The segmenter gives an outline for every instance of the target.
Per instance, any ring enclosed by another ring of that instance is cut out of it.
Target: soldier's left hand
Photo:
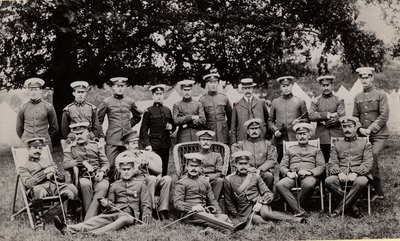
[[[302,177],[304,177],[308,175],[312,175],[311,174],[309,171],[302,169],[301,168],[298,172],[298,175]]]
[[[258,212],[261,210],[263,204],[257,201],[253,207],[253,211]]]
[[[325,126],[328,127],[336,125],[335,124],[335,120],[336,122],[335,118],[332,118],[330,119],[325,122]]]
[[[49,180],[51,180],[54,175],[54,172],[50,172],[46,174],[46,178]]]
[[[172,130],[172,124],[168,123],[167,122],[165,129],[168,130]]]
[[[99,173],[98,171],[94,178],[94,180],[98,182],[102,181],[104,176],[104,172],[103,171],[99,171]]]
[[[357,169],[356,173],[358,173],[360,175],[366,175],[368,173],[365,169],[365,168],[361,166]]]
[[[357,173],[350,173],[348,176],[348,181],[353,182],[357,177],[358,176]]]

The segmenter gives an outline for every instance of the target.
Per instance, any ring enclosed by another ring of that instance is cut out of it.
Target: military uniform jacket
[[[125,96],[114,95],[104,99],[100,105],[98,109],[98,117],[100,125],[102,125],[104,121],[105,116],[107,113],[108,121],[109,125],[106,134],[106,144],[112,145],[123,146],[122,140],[120,142],[121,137],[131,131],[131,128],[139,122],[141,118],[141,114],[137,108],[135,103],[133,99],[129,97]]]
[[[287,128],[287,135],[283,134],[277,139],[274,135],[275,144],[283,144],[283,141],[296,141],[295,133],[292,127],[292,122],[299,117],[302,116],[300,120],[302,122],[309,122],[308,117],[307,107],[305,101],[291,94],[287,96],[282,96],[272,101],[269,118],[268,125],[273,134],[278,130],[282,130],[282,126]]]
[[[88,141],[84,144],[77,144],[74,146],[72,146],[70,152],[64,150],[63,167],[65,169],[69,169],[76,166],[81,170],[84,166],[82,162],[87,161],[93,168],[93,172],[104,171],[102,172],[107,173],[109,168],[109,163],[107,158],[98,143],[93,141]],[[103,176],[106,178],[106,175]]]
[[[84,122],[89,122],[90,124],[88,128],[96,137],[100,138],[104,138],[103,132],[98,119],[97,111],[97,107],[94,105],[85,101],[80,103],[75,101],[74,102],[66,106],[63,110],[62,120],[61,125],[61,130],[64,137],[66,139],[70,131],[69,125]]]
[[[45,138],[47,143],[51,143],[50,137],[55,137],[58,130],[58,125],[56,113],[53,105],[47,102],[40,99],[41,100],[32,100],[22,105],[19,109],[17,113],[16,130],[17,134],[21,140],[21,142],[25,142],[25,140],[36,137],[40,137]]]
[[[348,173],[353,173],[357,172],[357,169],[362,166],[366,170],[370,171],[373,164],[372,145],[364,140],[356,137],[346,138],[335,143],[335,146],[332,148],[328,164],[329,172],[333,168],[340,168],[343,173],[347,173],[347,168],[350,168]],[[370,172],[366,176],[372,180],[373,178]]]
[[[263,172],[275,167],[277,163],[277,152],[276,148],[272,145],[270,141],[259,138],[253,140],[252,138],[248,138],[247,140],[241,141],[237,143],[232,145],[231,149],[233,153],[240,151],[248,151],[252,153],[249,163],[251,167],[254,167],[258,169]]]
[[[240,218],[247,218],[252,211],[253,206],[254,202],[258,200],[258,197],[262,199],[267,197],[272,200],[274,195],[268,188],[262,179],[259,175],[251,174],[252,175],[249,183],[242,193],[238,193],[239,188],[249,174],[243,175],[237,173],[233,173],[227,177],[224,181],[225,198],[227,205],[227,209],[232,212],[237,212]]]
[[[130,214],[134,211],[134,216],[139,219],[141,212],[143,212],[143,216],[151,214],[150,203],[149,195],[146,182],[142,179],[133,178],[129,180],[123,180],[121,179],[111,184],[110,187],[107,198],[118,208]],[[115,211],[114,209],[110,209],[105,212],[111,212]]]
[[[312,172],[313,176],[319,176],[323,174],[325,165],[325,160],[323,155],[320,149],[314,146],[310,145],[295,145],[288,148],[283,156],[282,160],[280,164],[280,171],[282,176],[285,177],[288,172],[294,170],[304,170]]]
[[[191,211],[192,207],[197,205],[208,206],[213,206],[216,210],[215,214],[222,214],[221,210],[215,198],[210,184],[204,176],[190,177],[186,175],[175,184],[174,200],[174,206],[177,210],[185,213]]]
[[[269,116],[267,107],[264,100],[257,97],[253,96],[251,101],[249,104],[243,97],[237,102],[233,103],[233,109],[231,121],[231,144],[247,139],[247,129],[244,125],[245,121],[255,118],[259,118],[262,120],[261,127],[261,137],[264,138],[266,137],[266,132],[267,128],[266,124]]]
[[[175,123],[179,128],[177,134],[177,143],[197,141],[196,132],[201,131],[206,121],[203,107],[201,102],[193,100],[191,99],[184,99],[180,101],[173,105],[173,118]],[[193,120],[192,117],[194,115],[199,115],[199,120]]]
[[[52,185],[53,181],[48,180],[45,176],[43,180],[39,180],[34,176],[44,171],[47,167],[55,167],[56,169],[57,180],[63,182],[65,181],[65,177],[63,173],[59,172],[56,165],[52,160],[48,159],[40,158],[38,162],[32,158],[30,158],[23,166],[19,167],[18,171],[20,175],[21,181],[27,190],[28,193],[32,187],[39,185],[52,190],[56,188],[56,186]]]
[[[321,144],[331,144],[331,137],[343,137],[344,135],[338,118],[345,116],[345,109],[344,100],[332,94],[326,96],[325,95],[321,95],[315,100],[311,102],[311,106],[309,110],[309,117],[310,121],[317,122],[315,133],[315,138],[319,138]],[[335,125],[327,127],[324,123],[329,120],[328,118],[328,112],[333,113],[337,112],[337,116],[335,119]]]
[[[388,100],[386,94],[381,90],[371,86],[371,87],[356,95],[354,101],[353,116],[358,117],[360,121],[363,128],[367,128],[371,130],[371,137],[379,139],[386,138],[389,136],[389,130],[386,124],[389,118],[389,109]]]
[[[216,92],[208,92],[208,94],[203,95],[199,100],[202,104],[204,108],[206,119],[206,123],[205,128],[215,132],[214,141],[218,141],[227,144],[229,143],[229,132],[231,123],[232,111],[232,107],[228,98],[224,95],[220,93]]]
[[[171,110],[167,107],[162,104],[158,103],[154,103],[153,106],[148,107],[144,113],[142,122],[140,130],[140,140],[143,147],[152,146],[152,150],[163,149],[168,149],[171,145],[171,140],[170,136],[176,129],[172,115]],[[171,131],[165,129],[167,123],[171,123],[173,127]]]
[[[208,151],[210,152],[200,152],[201,155],[205,156],[205,161],[202,166],[203,168],[203,173],[207,176],[209,177],[210,181],[223,176],[222,172],[223,170],[224,162],[220,153],[214,152]]]

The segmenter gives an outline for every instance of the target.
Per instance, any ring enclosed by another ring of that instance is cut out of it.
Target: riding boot
[[[43,215],[43,200],[41,199],[36,199],[32,201],[32,203],[35,219],[35,230],[45,230],[45,227]]]
[[[78,198],[77,200],[68,200],[67,214],[66,217],[67,225],[70,225],[78,223],[78,219],[79,215],[77,212],[78,207],[81,205],[81,204]]]

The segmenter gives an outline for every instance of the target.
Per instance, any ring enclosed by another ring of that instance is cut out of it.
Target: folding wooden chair
[[[200,146],[199,142],[186,142],[184,143],[180,143],[175,145],[173,149],[173,153],[174,161],[178,178],[185,173],[185,169],[184,154],[188,153],[192,153],[199,152],[201,147]],[[211,148],[210,146],[211,151],[220,153],[223,159],[224,163],[222,173],[225,177],[226,176],[228,171],[230,161],[230,151],[229,147],[225,144],[220,142],[211,142]]]
[[[371,215],[371,187],[370,183],[367,183],[366,190],[367,188],[367,201],[368,211],[368,215]],[[334,148],[336,142],[337,142],[344,139],[344,137],[331,137],[331,149]],[[328,205],[329,213],[331,213],[332,205],[332,195],[331,193],[327,191],[328,197]],[[369,141],[368,137],[357,137],[359,138],[366,141],[367,142]],[[351,188],[352,187],[351,185],[349,186],[348,184],[346,191],[347,193]],[[345,187],[345,185],[341,185],[342,189],[346,188]],[[327,176],[331,175],[330,174],[329,171],[326,172],[328,173]]]
[[[29,222],[32,229],[35,229],[35,225],[33,221],[32,213],[31,209],[32,205],[31,200],[27,193],[27,190],[23,184],[20,180],[19,167],[23,166],[28,160],[29,155],[27,148],[15,148],[13,147],[11,148],[16,169],[17,175],[15,186],[14,197],[13,201],[12,214],[10,220],[13,221],[15,217],[26,211],[28,216]],[[45,214],[59,205],[60,201],[59,196],[50,196],[43,198],[43,202],[48,205],[44,207],[44,214]],[[24,207],[16,211],[16,202],[18,189],[19,187],[24,203]],[[44,146],[42,152],[42,158],[47,158],[53,160],[50,150],[48,146]],[[64,201],[68,199],[62,200]]]
[[[319,196],[315,195],[314,195],[310,198],[320,198],[321,206],[321,211],[324,211],[324,193],[323,180],[319,180],[319,185],[316,186],[315,189],[319,194]],[[289,142],[284,141],[283,144],[283,152],[285,155],[286,150],[290,147],[294,145],[297,145],[298,143],[297,141],[293,141]],[[320,148],[320,143],[319,138],[314,140],[309,140],[308,143],[310,145],[316,146],[316,147]],[[291,189],[292,194],[293,193],[299,192],[301,191],[301,187],[295,188],[297,187],[295,187]],[[284,211],[287,211],[287,205],[285,201],[284,204]]]

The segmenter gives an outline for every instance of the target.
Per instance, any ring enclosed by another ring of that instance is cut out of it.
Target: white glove
[[[253,206],[253,211],[258,212],[261,210],[262,206],[263,205],[259,202],[255,202],[257,203]]]
[[[205,211],[204,207],[200,205],[195,205],[197,206],[193,206],[191,210],[193,212],[201,212]]]
[[[347,175],[343,173],[339,173],[338,176],[340,182],[346,182],[347,180]]]
[[[87,161],[83,161],[82,164],[84,165],[88,172],[93,172],[93,170],[94,170],[92,165],[90,165]]]
[[[349,179],[347,180],[353,182],[357,177],[358,176],[357,173],[350,173],[347,178]]]
[[[287,177],[291,178],[292,179],[296,177],[298,177],[298,175],[294,172],[287,172]]]

